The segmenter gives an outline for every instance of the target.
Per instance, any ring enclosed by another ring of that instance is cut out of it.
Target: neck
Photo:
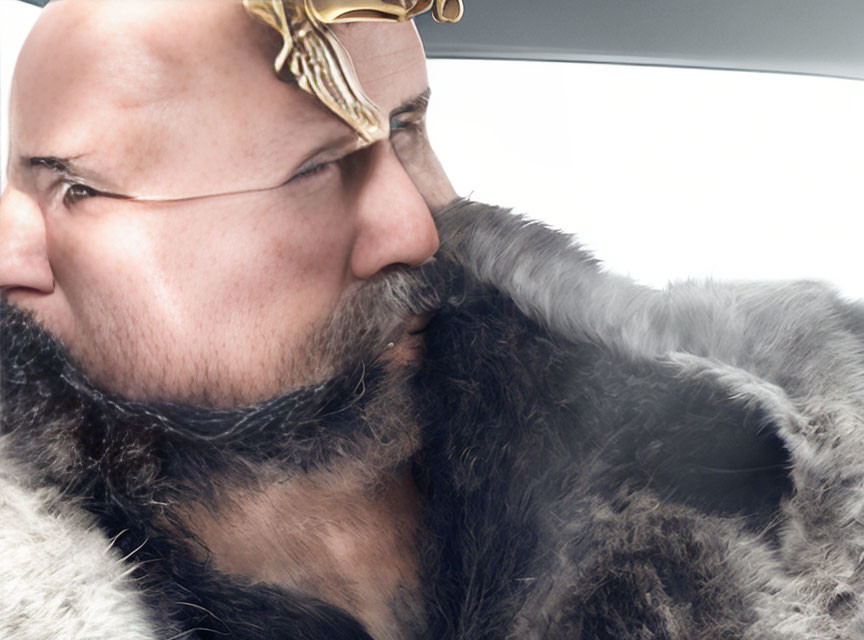
[[[262,480],[258,487],[230,492],[216,510],[193,506],[184,510],[185,525],[206,550],[216,570],[313,596],[344,609],[365,624],[371,635],[379,639],[412,637],[421,625],[417,550],[416,546],[421,499],[410,472],[410,463],[404,462],[373,477],[366,466],[353,465],[291,476],[275,474]]]

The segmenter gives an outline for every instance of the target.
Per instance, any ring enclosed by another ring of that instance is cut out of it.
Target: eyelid
[[[54,161],[50,158],[36,158],[31,163],[32,166],[46,168],[55,175],[55,179],[52,183],[51,189],[55,189],[65,185],[63,200],[71,187],[82,187],[97,196],[111,197],[116,198],[126,198],[126,196],[110,193],[97,188],[89,184],[85,180],[69,171],[63,164],[58,161]]]
[[[130,196],[108,192],[93,186],[76,178],[62,178],[61,181],[69,187],[81,187],[93,193],[93,197],[104,197],[118,199],[131,199]]]
[[[35,158],[31,160],[31,166],[45,168],[53,172],[57,177],[58,181],[67,184],[85,184],[84,179],[80,176],[73,174],[61,161],[50,158]]]
[[[83,183],[76,181],[68,181],[64,180],[63,182],[66,186],[66,187],[62,194],[62,202],[65,207],[69,208],[85,199],[102,196],[104,194],[93,188]],[[89,193],[84,197],[73,196],[73,191],[77,188],[81,188]]]
[[[391,134],[396,132],[422,128],[424,122],[421,120],[416,121],[410,120],[400,120],[395,118],[391,120],[390,126]]]
[[[312,161],[304,163],[284,184],[290,184],[298,182],[305,178],[310,177],[326,166],[333,163],[335,161]]]
[[[338,139],[331,140],[311,152],[297,169],[293,172],[292,176],[288,181],[295,176],[303,173],[316,166],[336,161],[340,161],[350,155],[366,147],[354,134],[349,136],[343,136]]]
[[[316,171],[329,165],[341,163],[354,154],[366,148],[362,147],[360,148],[353,148],[337,152],[329,151],[317,154],[302,164],[286,182],[286,184],[315,173]]]
[[[393,114],[390,119],[390,125],[391,131],[396,131],[404,129],[419,128],[425,123],[427,114],[425,110],[411,110]]]

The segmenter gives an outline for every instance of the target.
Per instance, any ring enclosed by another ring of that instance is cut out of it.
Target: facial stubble
[[[418,268],[397,267],[380,274],[344,295],[328,318],[316,326],[272,326],[272,313],[250,318],[245,325],[228,332],[223,327],[202,325],[186,340],[177,337],[176,332],[161,328],[160,319],[153,317],[146,301],[138,301],[131,308],[127,300],[105,299],[98,305],[88,305],[77,322],[81,335],[59,336],[73,359],[98,387],[133,401],[180,403],[223,409],[259,404],[297,389],[320,385],[354,366],[368,366],[377,361],[391,343],[397,343],[411,318],[437,308],[440,296],[435,282],[441,279],[439,265],[431,262]],[[225,321],[217,317],[214,326]]]

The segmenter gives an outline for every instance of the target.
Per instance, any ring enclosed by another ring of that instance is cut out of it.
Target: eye
[[[329,169],[336,167],[340,161],[339,159],[312,165],[305,168],[301,168],[298,172],[291,177],[287,184],[298,184],[303,183],[317,176],[327,173]]]
[[[99,192],[91,187],[78,183],[67,183],[67,186],[63,194],[63,204],[68,207],[78,203],[82,200],[98,196]]]
[[[390,118],[390,141],[395,154],[406,169],[425,166],[429,153],[429,144],[426,132],[426,122],[425,113],[412,111],[394,115]]]
[[[416,114],[404,113],[397,116],[393,116],[390,120],[390,127],[391,135],[401,131],[414,132],[422,130],[425,122],[423,116],[419,116]]]

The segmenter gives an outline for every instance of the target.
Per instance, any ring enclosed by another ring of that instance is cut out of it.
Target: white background
[[[814,278],[831,281],[850,297],[864,297],[861,242],[864,210],[864,83],[846,80],[731,72],[557,63],[436,60],[429,63],[433,94],[429,125],[434,145],[460,193],[527,213],[574,234],[612,269],[654,286],[683,278],[758,279]],[[38,10],[13,0],[0,0],[0,95],[5,176],[8,88],[14,56]]]
[[[8,142],[8,110],[9,88],[12,72],[17,54],[33,22],[39,13],[39,9],[35,7],[16,0],[0,0],[0,117],[0,164],[0,185],[5,183]]]

